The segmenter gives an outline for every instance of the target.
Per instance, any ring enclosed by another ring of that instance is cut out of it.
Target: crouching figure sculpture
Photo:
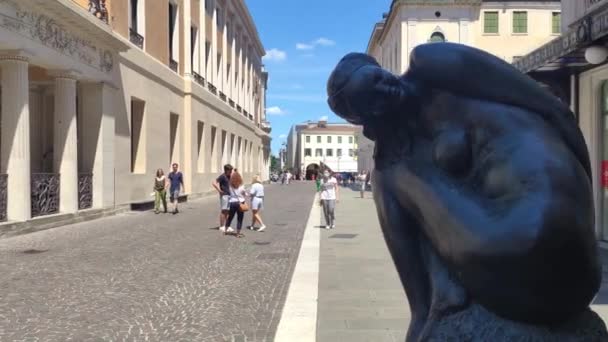
[[[594,214],[590,162],[585,142],[569,108],[530,78],[503,61],[482,51],[456,43],[423,44],[412,51],[409,71],[399,78],[384,69],[369,55],[352,53],[341,60],[328,81],[328,102],[333,111],[350,122],[364,126],[364,134],[375,142],[374,196],[383,233],[408,298],[412,317],[406,341],[607,341],[608,336],[604,322],[588,307],[601,286],[601,272],[594,230]]]

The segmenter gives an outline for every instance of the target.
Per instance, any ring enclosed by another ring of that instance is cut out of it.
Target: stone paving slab
[[[353,191],[348,188],[341,188],[341,199],[336,208],[336,230],[321,230],[321,240],[318,318],[317,331],[317,342],[363,341],[386,342],[404,341],[410,317],[407,300],[387,249],[380,229],[374,203],[369,192],[366,199],[360,199],[358,191]],[[332,238],[337,234],[354,234],[352,238]]]
[[[183,204],[178,215],[145,213],[129,213],[93,221],[0,240],[0,341],[271,341],[277,326],[314,194],[314,185],[306,183],[295,183],[289,186],[267,185],[264,218],[269,229],[261,233],[246,231],[243,239],[223,235],[216,229],[218,221],[218,201],[215,197]],[[249,224],[251,214],[247,212],[245,223]]]
[[[368,191],[366,200],[358,198],[358,192],[342,187],[341,202],[337,204],[336,213],[337,229],[328,231],[322,230],[321,238],[318,329],[317,342],[347,341],[403,342],[410,317],[407,300],[380,230],[374,203]],[[604,273],[602,286],[591,307],[608,323],[608,249],[602,247],[600,254],[604,267]],[[351,239],[340,239],[330,238],[336,234],[357,234]]]

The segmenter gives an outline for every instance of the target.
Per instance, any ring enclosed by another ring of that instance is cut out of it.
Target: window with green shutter
[[[561,31],[561,13],[559,12],[553,12],[552,15],[552,33],[555,34],[559,34]]]
[[[515,11],[517,12],[513,12],[513,33],[527,33],[527,12],[519,11]]]
[[[484,33],[499,33],[498,23],[498,12],[484,12]]]

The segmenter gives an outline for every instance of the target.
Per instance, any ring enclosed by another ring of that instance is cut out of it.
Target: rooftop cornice
[[[239,14],[239,18],[241,23],[247,28],[249,39],[251,41],[253,41],[253,45],[257,51],[260,55],[260,58],[265,55],[265,50],[258,33],[257,28],[253,19],[246,5],[243,0],[235,0],[230,2],[231,8]]]

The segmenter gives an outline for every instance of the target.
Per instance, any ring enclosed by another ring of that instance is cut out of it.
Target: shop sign
[[[605,10],[598,14],[593,16],[593,22],[591,28],[591,39],[594,40],[604,37],[608,34],[608,10]]]

